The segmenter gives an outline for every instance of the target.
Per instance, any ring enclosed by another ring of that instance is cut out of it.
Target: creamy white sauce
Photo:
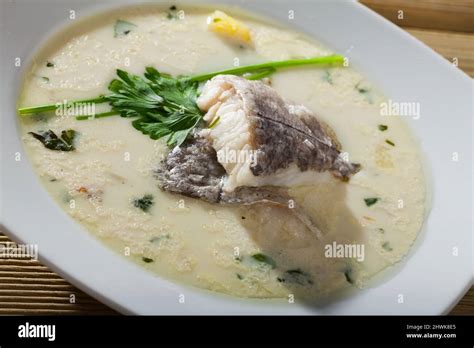
[[[152,173],[168,150],[162,140],[154,141],[134,129],[127,118],[113,117],[89,121],[76,121],[74,117],[37,115],[21,117],[21,134],[31,160],[48,191],[69,214],[89,231],[119,253],[158,274],[184,283],[237,296],[266,298],[286,297],[289,293],[318,298],[339,289],[355,286],[364,287],[372,276],[403,258],[414,241],[423,222],[425,201],[425,183],[418,148],[401,117],[380,117],[380,102],[385,100],[365,78],[350,68],[325,68],[311,67],[282,71],[272,76],[272,85],[284,98],[304,105],[332,127],[351,161],[362,164],[362,170],[347,183],[324,184],[292,188],[297,206],[303,205],[324,233],[322,241],[309,233],[294,216],[285,209],[269,206],[253,206],[249,208],[224,207],[160,191]],[[65,31],[37,55],[25,79],[20,105],[27,106],[88,98],[107,93],[107,85],[114,77],[117,68],[141,75],[147,65],[172,74],[194,74],[232,67],[237,59],[240,65],[273,60],[327,55],[329,50],[298,33],[247,18],[241,19],[251,28],[254,48],[240,49],[207,30],[206,20],[211,11],[198,9],[185,10],[185,19],[169,21],[160,7],[147,6],[112,12],[87,20]],[[75,129],[79,134],[74,152],[60,152],[48,150],[27,132],[50,129],[58,133],[65,129]],[[364,246],[364,261],[325,257],[325,247],[333,243]],[[113,25],[118,18],[136,24],[129,34],[114,38]],[[133,206],[132,200],[152,193],[155,202],[148,214]],[[267,255],[276,262],[275,268],[253,259],[255,253]],[[381,199],[369,208],[363,200],[372,196]],[[378,129],[379,124],[388,125],[388,130],[383,132]],[[360,93],[355,86],[362,86],[369,92]],[[46,67],[46,61],[54,63],[54,67]],[[143,262],[143,257],[154,260],[149,263]],[[311,276],[301,278],[300,271]],[[305,285],[292,284],[296,279]]]

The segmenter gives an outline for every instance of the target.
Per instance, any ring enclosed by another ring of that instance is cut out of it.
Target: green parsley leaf
[[[147,194],[142,197],[143,198],[135,199],[133,201],[133,205],[138,208],[145,212],[148,212],[150,208],[154,203],[154,199],[152,195],[148,194]]]
[[[119,112],[122,117],[139,117],[132,122],[133,127],[155,140],[166,136],[168,146],[172,147],[181,145],[186,139],[190,132],[201,122],[203,115],[196,103],[198,92],[198,83],[187,80],[175,79],[168,75],[159,73],[156,69],[148,67],[145,73],[145,79],[118,69],[117,74],[120,79],[115,79],[110,84],[108,89],[114,93],[108,97],[113,110]]]
[[[379,198],[365,198],[364,200],[366,205],[369,207],[373,205],[378,202]]]

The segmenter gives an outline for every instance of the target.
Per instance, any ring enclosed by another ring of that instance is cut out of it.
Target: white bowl
[[[1,2],[2,21],[0,30],[1,62],[2,181],[1,212],[2,231],[18,242],[39,245],[40,260],[67,280],[104,303],[124,313],[147,314],[439,314],[448,312],[472,283],[472,96],[472,79],[408,34],[361,5],[351,1],[279,1],[271,0],[249,1],[205,1],[211,3],[237,5],[312,35],[336,51],[347,55],[355,66],[394,100],[417,101],[421,104],[422,117],[417,121],[411,121],[411,127],[421,141],[432,180],[430,190],[432,194],[431,212],[425,223],[425,227],[407,261],[392,278],[382,284],[320,307],[312,307],[299,303],[290,304],[285,301],[238,299],[175,284],[149,273],[109,250],[85,231],[59,208],[41,185],[24,154],[15,109],[22,73],[36,49],[53,32],[70,22],[69,11],[74,9],[78,18],[109,8],[118,6],[117,1],[87,2],[76,0],[60,1],[46,0],[39,3],[29,1]],[[15,56],[24,61],[19,69],[14,66]],[[294,10],[296,20],[288,21],[288,10]],[[451,161],[453,152],[459,152],[459,162]],[[15,161],[16,152],[22,153],[22,161]],[[185,295],[185,303],[179,302],[180,294]],[[119,1],[120,6],[135,1]],[[194,1],[174,1],[179,4]],[[400,294],[405,301],[399,304]]]

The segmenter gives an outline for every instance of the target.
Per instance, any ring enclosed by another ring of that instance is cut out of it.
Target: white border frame
[[[104,9],[137,2],[103,0],[98,4],[91,1],[19,1],[13,4],[1,2],[1,116],[2,126],[1,229],[17,242],[39,244],[40,260],[74,285],[120,312],[132,314],[445,314],[472,284],[472,94],[472,80],[416,39],[361,5],[352,1],[261,0],[255,1],[209,0],[204,3],[234,4],[285,23],[316,37],[338,52],[345,53],[350,46],[354,47],[348,55],[355,66],[394,100],[416,100],[421,102],[423,115],[419,121],[411,123],[411,127],[421,140],[433,175],[433,202],[431,214],[426,224],[426,235],[403,269],[383,284],[319,308],[270,300],[249,300],[237,299],[175,284],[157,277],[112,252],[87,233],[58,207],[40,184],[28,160],[15,162],[11,159],[18,150],[24,156],[16,116],[16,100],[23,70],[40,42],[51,33],[67,23],[65,12],[74,7],[79,17]],[[22,57],[23,67],[15,71],[12,60],[17,56]],[[294,10],[299,20],[288,23],[288,8]],[[453,151],[460,152],[460,162],[449,162]],[[178,302],[179,293],[187,295],[184,305]],[[452,256],[452,247],[459,247],[459,256]],[[397,301],[399,294],[403,294],[405,302],[400,305]],[[179,4],[197,1],[172,1]]]

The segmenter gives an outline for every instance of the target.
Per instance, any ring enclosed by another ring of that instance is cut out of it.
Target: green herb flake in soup
[[[119,19],[115,22],[114,29],[114,37],[118,37],[127,35],[133,30],[136,28],[136,25],[132,23]]]
[[[121,255],[127,246],[131,254],[126,257],[159,277],[209,290],[247,298],[286,298],[290,292],[301,298],[317,299],[349,287],[364,287],[373,276],[404,257],[416,237],[424,217],[424,179],[418,147],[401,117],[391,117],[389,126],[380,116],[379,104],[387,99],[362,74],[343,64],[345,57],[299,32],[247,16],[204,8],[150,4],[115,10],[84,20],[73,28],[67,28],[34,58],[41,64],[31,66],[26,73],[18,110],[22,138],[28,156],[43,184],[64,210],[90,233]],[[348,257],[325,257],[325,245],[364,244],[366,257],[361,262]],[[56,104],[67,100],[73,114],[59,115]],[[397,202],[402,191],[406,210],[389,203]]]
[[[71,151],[75,150],[73,143],[76,133],[75,131],[70,129],[71,130],[62,130],[60,138],[51,130],[46,131],[37,133],[33,132],[29,132],[34,138],[38,140],[43,144],[45,148],[52,150],[59,151]]]
[[[133,205],[138,208],[142,210],[144,212],[148,212],[153,204],[154,204],[154,199],[153,195],[147,194],[142,197],[143,198],[138,198],[133,200]]]
[[[369,207],[375,204],[379,201],[379,198],[375,198],[375,197],[373,198],[365,198],[364,200],[365,204]]]
[[[253,254],[252,257],[255,260],[261,263],[263,263],[270,266],[272,268],[276,268],[276,262],[270,257],[266,255],[259,253],[255,254]]]

